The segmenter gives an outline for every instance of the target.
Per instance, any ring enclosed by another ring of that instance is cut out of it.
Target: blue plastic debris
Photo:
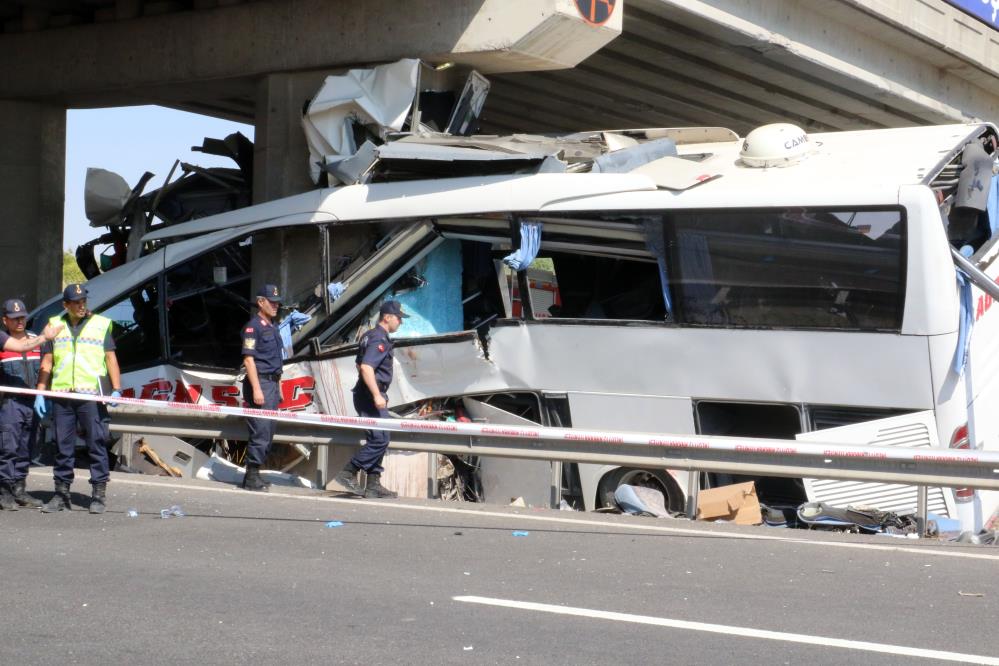
[[[525,537],[529,535],[529,531],[514,531],[510,534],[515,537]]]
[[[333,520],[325,523],[325,527],[330,528],[334,528],[341,527],[345,524],[341,521],[337,520]]]

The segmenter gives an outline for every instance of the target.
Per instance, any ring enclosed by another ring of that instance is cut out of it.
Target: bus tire
[[[629,485],[652,488],[663,492],[666,508],[672,511],[682,511],[683,499],[682,494],[674,479],[663,470],[655,470],[628,468],[619,468],[608,473],[603,477],[598,485],[596,501],[596,509],[617,507],[614,497],[616,489],[621,485]]]

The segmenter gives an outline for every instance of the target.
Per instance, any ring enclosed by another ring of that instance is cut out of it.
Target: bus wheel
[[[597,492],[597,508],[617,507],[614,497],[616,489],[621,485],[628,485],[655,489],[663,493],[666,508],[672,511],[682,511],[682,495],[672,478],[665,471],[639,469],[621,468],[612,471],[605,475],[599,484]]]

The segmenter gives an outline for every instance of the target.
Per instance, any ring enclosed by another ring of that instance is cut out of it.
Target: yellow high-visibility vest
[[[68,322],[58,316],[50,318],[49,323],[54,325],[63,324],[63,328],[53,341],[53,363],[51,391],[68,391],[93,394],[100,394],[100,378],[107,375],[106,357],[104,347],[104,341],[112,321],[99,315],[91,315],[75,339],[70,331]]]

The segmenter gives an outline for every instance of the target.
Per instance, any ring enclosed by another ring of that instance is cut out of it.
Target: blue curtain
[[[667,321],[673,321],[673,311],[665,252],[665,241],[661,221],[646,220],[643,225],[645,241],[647,249],[656,258],[661,283],[661,287]]]
[[[956,275],[959,292],[960,311],[959,318],[959,333],[957,346],[954,357],[953,368],[958,375],[962,374],[966,365],[970,347],[971,334],[974,322],[974,310],[972,300],[972,292],[970,280],[961,270],[957,268]],[[970,246],[963,246],[960,254],[970,257],[973,251]]]
[[[521,223],[520,231],[521,237],[520,247],[502,260],[515,271],[525,270],[536,258],[540,249],[542,226],[541,222],[526,221]]]

